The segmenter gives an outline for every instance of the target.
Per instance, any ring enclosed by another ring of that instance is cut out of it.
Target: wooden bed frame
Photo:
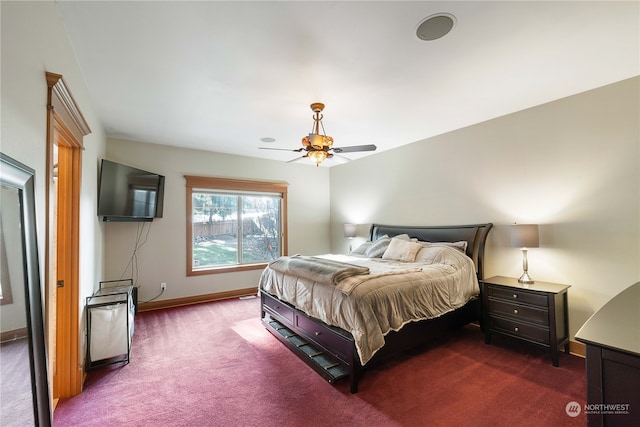
[[[349,376],[351,394],[358,391],[358,381],[363,369],[356,350],[353,338],[350,333],[340,328],[330,326],[321,321],[311,317],[289,304],[266,292],[261,292],[261,319],[266,328],[306,363],[330,383]],[[399,331],[392,331],[385,336],[385,344],[364,367],[369,367],[401,352],[428,342],[452,329],[481,319],[481,297],[476,297],[462,307],[437,318],[409,323]],[[372,224],[369,237],[371,242],[384,235],[391,237],[405,233],[422,241],[437,242],[448,242],[467,241],[467,255],[474,260],[478,279],[483,280],[485,243],[492,223],[471,225],[418,227]]]

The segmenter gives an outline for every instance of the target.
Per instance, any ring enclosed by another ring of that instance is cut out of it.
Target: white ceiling
[[[503,2],[359,1],[348,2],[298,1],[223,2],[219,1],[56,1],[97,112],[110,137],[287,161],[299,156],[294,152],[261,150],[257,147],[299,148],[301,138],[311,130],[313,122],[309,104],[318,100],[326,104],[323,123],[327,133],[335,138],[335,147],[375,143],[379,152],[638,75],[640,71],[640,1]],[[444,11],[457,17],[453,30],[441,40],[426,42],[416,38],[417,25],[427,17]],[[376,153],[351,153],[345,156],[353,159]],[[266,136],[277,140],[269,144],[259,141]]]

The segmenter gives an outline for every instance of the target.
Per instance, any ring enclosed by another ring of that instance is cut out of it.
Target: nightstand
[[[569,285],[537,281],[532,284],[526,285],[522,284],[515,278],[496,276],[480,281],[482,298],[482,317],[486,343],[490,344],[492,334],[503,335],[529,342],[550,349],[553,366],[558,366],[558,348],[563,345],[565,353],[569,353],[568,310],[567,293]]]

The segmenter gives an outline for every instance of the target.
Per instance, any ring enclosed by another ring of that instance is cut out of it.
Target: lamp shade
[[[530,248],[539,247],[539,232],[537,224],[514,224],[511,229],[511,247]]]
[[[356,224],[344,224],[344,237],[350,237],[348,238],[356,237]]]

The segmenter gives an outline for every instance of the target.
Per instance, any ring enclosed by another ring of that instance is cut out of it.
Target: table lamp
[[[519,283],[526,284],[530,284],[534,283],[528,273],[528,267],[527,252],[529,248],[539,247],[539,232],[537,224],[514,224],[511,229],[511,247],[520,247],[523,254],[523,274],[518,280]]]
[[[350,238],[349,239],[349,252],[353,251],[352,250],[351,241],[355,236],[356,238],[356,231],[357,225],[355,224],[350,224],[346,223],[345,225],[344,223],[344,237]]]

